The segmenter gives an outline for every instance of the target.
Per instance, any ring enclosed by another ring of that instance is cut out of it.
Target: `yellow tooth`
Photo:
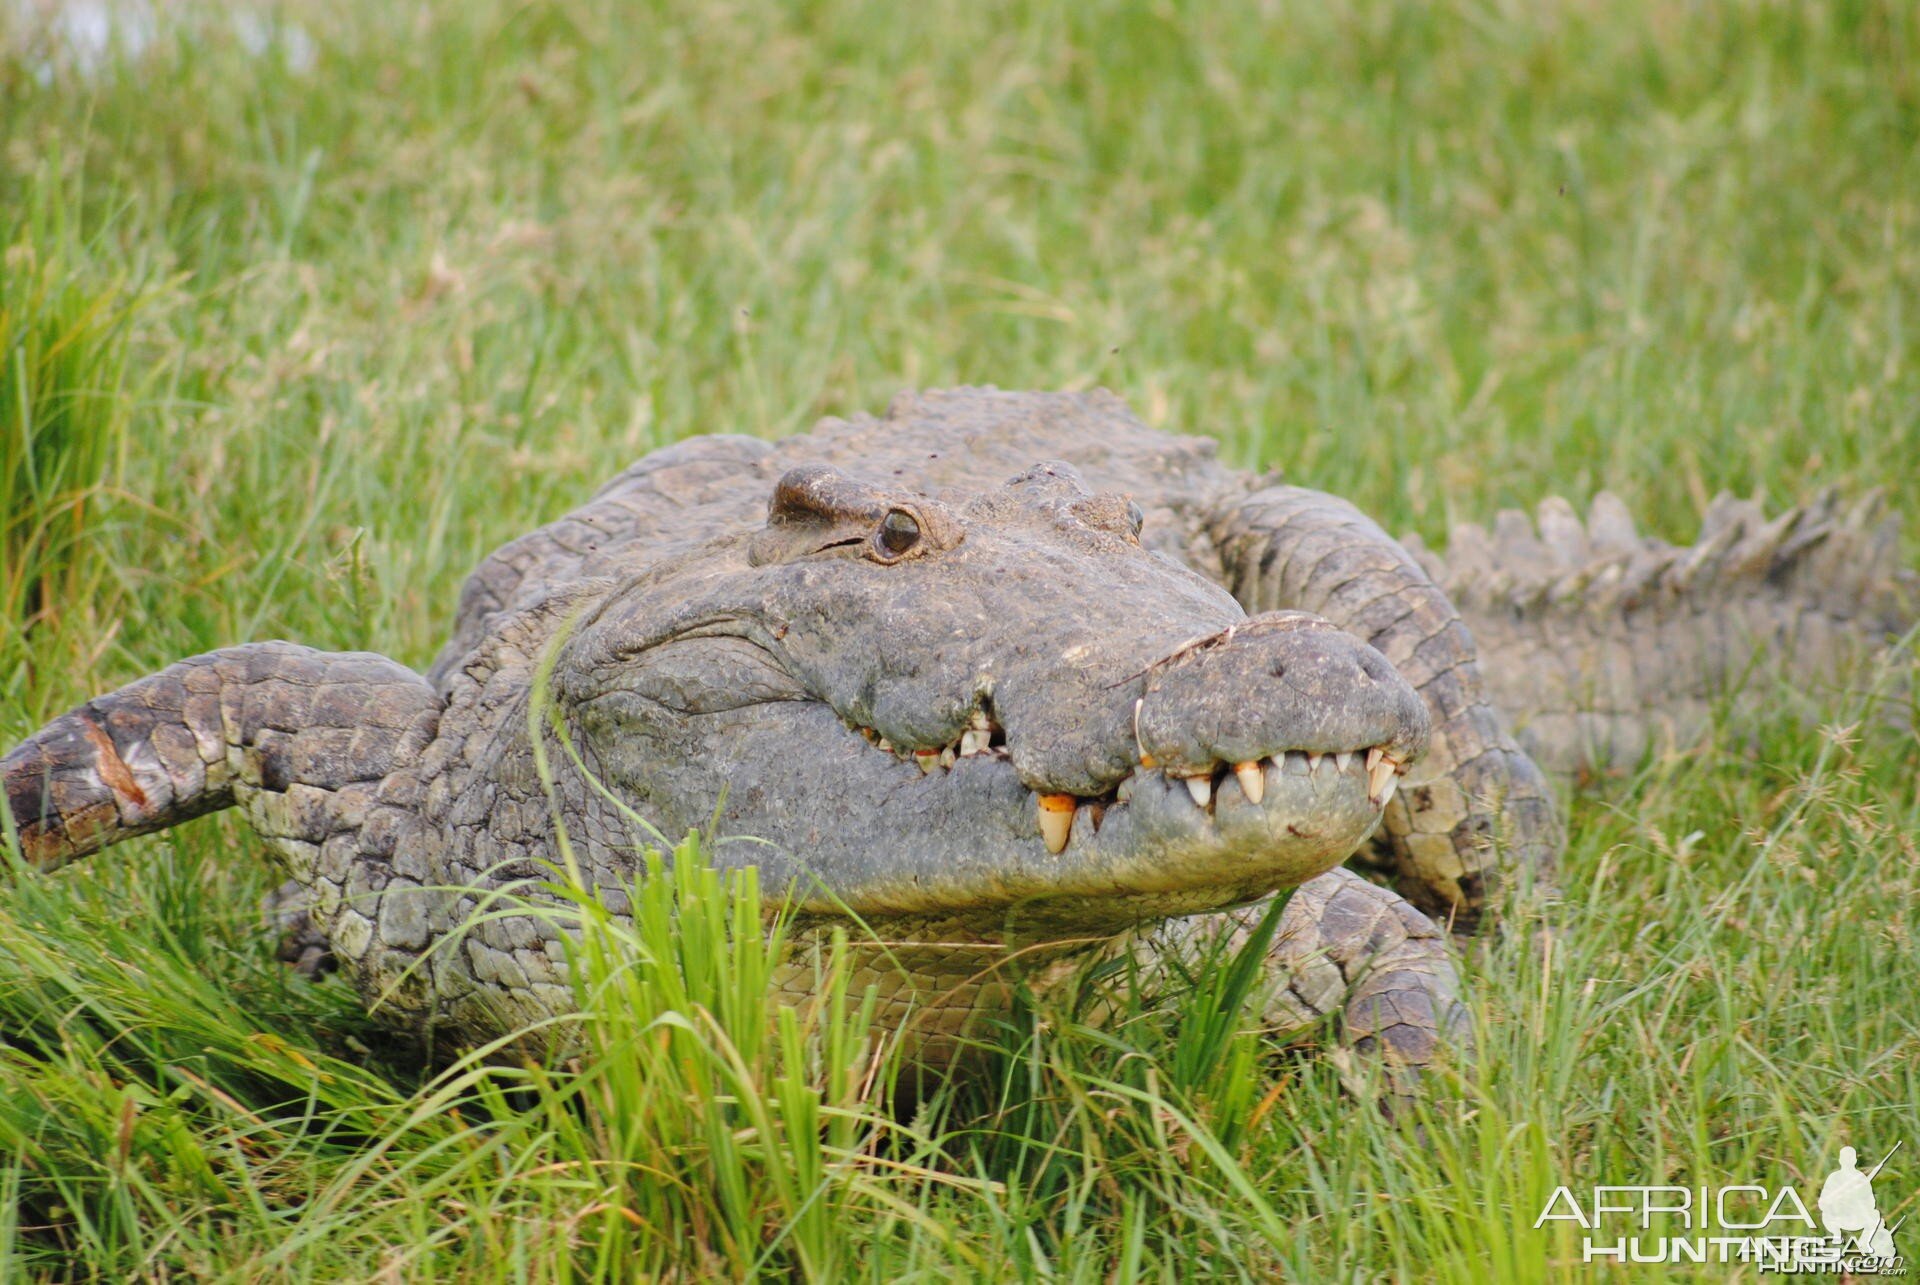
[[[1257,760],[1235,764],[1234,771],[1243,793],[1249,802],[1259,805],[1264,795],[1264,773],[1261,765]]]
[[[1038,820],[1042,836],[1049,853],[1060,854],[1068,844],[1078,800],[1072,794],[1039,794],[1038,799]]]
[[[1377,800],[1376,805],[1383,808],[1389,803],[1396,793],[1399,778],[1397,773],[1389,777]]]
[[[939,764],[939,755],[937,751],[929,750],[914,750],[913,759],[924,774],[931,774]]]
[[[1367,750],[1365,764],[1370,780],[1379,763],[1386,753],[1382,747],[1377,745]]]
[[[1210,804],[1212,793],[1211,776],[1201,775],[1184,778],[1184,782],[1196,806],[1204,809]]]
[[[1369,755],[1370,765],[1368,771],[1368,792],[1370,800],[1382,807],[1397,786],[1397,778],[1393,761],[1382,755],[1378,761],[1374,761]]]

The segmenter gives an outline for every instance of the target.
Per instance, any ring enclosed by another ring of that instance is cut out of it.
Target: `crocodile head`
[[[1429,726],[1423,702],[1374,649],[1316,617],[1290,611],[1249,617],[1223,589],[1140,543],[1141,511],[1122,495],[1092,493],[1068,465],[1038,465],[994,491],[931,496],[870,485],[820,465],[793,470],[776,484],[764,527],[715,537],[612,591],[573,626],[553,658],[551,698],[595,793],[670,834],[717,824],[722,864],[759,866],[763,881],[868,920],[958,925],[971,934],[1066,937],[1246,900],[1308,879],[1345,859],[1375,827],[1398,771],[1423,749]]]

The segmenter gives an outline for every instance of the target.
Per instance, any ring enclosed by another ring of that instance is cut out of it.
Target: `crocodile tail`
[[[396,767],[417,759],[437,728],[440,703],[418,674],[373,653],[324,653],[280,641],[234,647],[195,657],[88,702],[51,722],[0,759],[7,808],[27,864],[46,871],[120,841],[240,803],[271,837],[294,838],[308,816],[337,822],[340,802],[358,785],[368,793]]]
[[[1623,502],[1605,491],[1596,496],[1584,523],[1566,500],[1551,497],[1539,506],[1536,523],[1514,509],[1500,513],[1491,530],[1467,524],[1454,529],[1444,558],[1408,539],[1407,545],[1457,607],[1476,641],[1489,694],[1535,761],[1555,774],[1577,777],[1633,764],[1651,750],[1697,740],[1719,708],[1778,702],[1784,684],[1807,699],[1810,711],[1835,705],[1871,658],[1911,630],[1920,614],[1920,577],[1899,565],[1899,525],[1876,490],[1846,505],[1830,490],[1811,503],[1768,518],[1758,502],[1721,494],[1709,506],[1696,544],[1680,547],[1637,534]]]

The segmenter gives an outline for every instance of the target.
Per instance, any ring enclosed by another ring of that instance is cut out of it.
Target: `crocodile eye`
[[[875,552],[882,561],[894,561],[905,555],[917,545],[921,537],[921,528],[917,519],[905,510],[895,509],[888,512],[880,524],[873,538]]]
[[[1145,520],[1145,512],[1137,502],[1129,500],[1127,510],[1128,518],[1134,538],[1138,539],[1142,531]]]

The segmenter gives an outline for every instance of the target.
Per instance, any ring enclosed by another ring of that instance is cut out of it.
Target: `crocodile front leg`
[[[438,733],[443,703],[416,673],[385,657],[364,653],[327,653],[278,641],[231,647],[183,661],[62,714],[0,759],[8,810],[26,866],[47,871],[123,841],[229,807],[239,807],[277,865],[313,898],[312,930],[332,940],[362,991],[396,1011],[425,1004],[413,965],[426,941],[425,917],[439,882],[419,863],[403,878],[390,858],[402,842],[416,853],[428,846],[415,807],[423,788],[416,770]]]
[[[1447,935],[1404,898],[1345,869],[1335,869],[1300,886],[1291,896],[1267,952],[1268,985],[1259,1016],[1273,1033],[1285,1036],[1337,1017],[1340,1041],[1361,1054],[1377,1055],[1386,1065],[1394,1093],[1409,1094],[1418,1075],[1445,1056],[1464,1057],[1472,1052],[1472,1033]],[[1163,973],[1171,980],[1241,949],[1268,910],[1267,902],[1233,910],[1164,921],[1139,935],[1134,956],[1153,975]]]
[[[1471,927],[1505,872],[1550,866],[1562,847],[1562,832],[1546,781],[1498,720],[1482,680],[1475,643],[1451,602],[1411,554],[1345,500],[1299,487],[1269,487],[1221,508],[1210,525],[1230,589],[1250,613],[1293,607],[1322,615],[1376,647],[1421,694],[1432,716],[1433,734],[1428,753],[1413,765],[1384,818],[1384,837],[1401,890],[1417,904],[1461,927]]]

